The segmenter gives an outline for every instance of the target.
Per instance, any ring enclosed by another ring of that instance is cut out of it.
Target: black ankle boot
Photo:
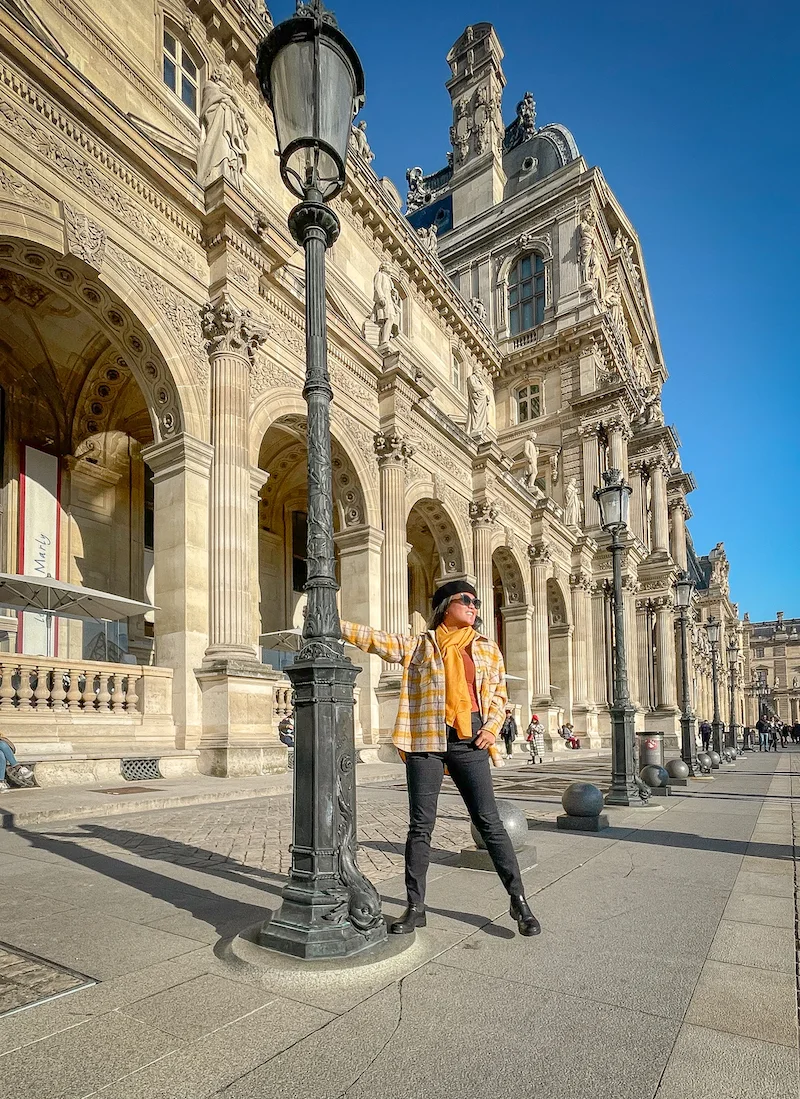
[[[520,934],[524,936],[532,936],[537,935],[542,931],[539,922],[533,914],[524,895],[511,896],[510,913],[511,917],[517,920]]]
[[[393,934],[407,934],[411,933],[418,927],[422,927],[426,926],[426,916],[424,906],[420,906],[413,904],[409,904],[404,913],[400,919],[390,924],[389,931]]]

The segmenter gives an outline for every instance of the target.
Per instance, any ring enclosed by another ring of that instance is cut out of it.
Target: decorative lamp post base
[[[615,706],[610,707],[612,739],[612,779],[611,786],[604,799],[606,806],[640,807],[646,804],[649,794],[648,788],[638,779],[635,773],[634,746],[636,709],[627,703],[619,707]]]
[[[307,648],[309,659],[299,660],[285,670],[295,689],[294,825],[291,875],[282,893],[282,907],[265,923],[258,937],[259,945],[308,960],[349,957],[385,942],[387,934],[377,891],[357,867],[356,854],[354,714],[353,691],[359,668],[336,652],[336,642],[329,646],[313,641]]]

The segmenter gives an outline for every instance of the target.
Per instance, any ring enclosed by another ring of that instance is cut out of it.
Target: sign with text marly
[[[35,448],[23,446],[21,508],[21,572],[26,575],[58,578],[59,535],[60,525],[60,467],[58,458]],[[54,623],[47,623],[50,616],[42,613],[24,612],[22,616],[19,650],[30,655],[54,655]]]

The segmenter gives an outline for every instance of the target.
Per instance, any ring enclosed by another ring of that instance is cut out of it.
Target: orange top
[[[461,652],[464,665],[466,682],[471,704],[471,711],[475,713],[480,711],[475,688],[475,665],[469,647],[465,647]]]

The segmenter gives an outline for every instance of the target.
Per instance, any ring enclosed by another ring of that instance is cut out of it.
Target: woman
[[[497,811],[489,765],[506,706],[505,671],[498,646],[473,628],[480,605],[474,585],[460,579],[439,587],[433,597],[433,616],[428,631],[418,636],[391,634],[342,620],[342,636],[351,643],[392,663],[402,663],[403,672],[393,741],[406,765],[410,820],[405,852],[407,907],[402,917],[389,926],[393,934],[407,934],[426,924],[425,887],[438,800],[445,769],[453,779],[510,898],[510,914],[517,922],[521,935],[537,935],[541,929],[526,900],[516,855]]]
[[[15,745],[0,733],[0,792],[9,790],[9,784],[5,779],[10,776],[15,785],[27,785],[32,781],[33,773],[27,766],[19,764],[15,755]]]
[[[529,762],[535,765],[537,754],[540,763],[543,763],[544,739],[544,727],[537,714],[533,714],[526,733],[526,740],[528,744],[530,756]]]

